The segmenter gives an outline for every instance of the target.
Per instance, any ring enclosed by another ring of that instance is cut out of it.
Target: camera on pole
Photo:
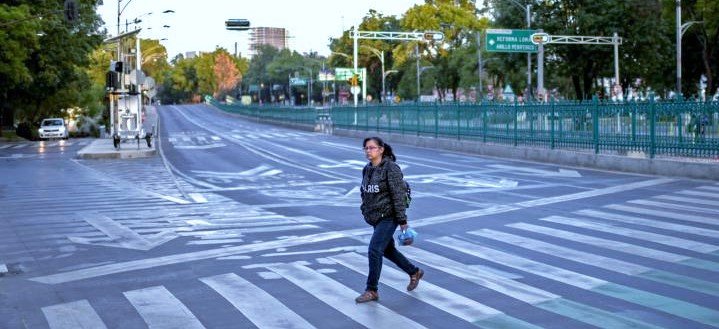
[[[249,20],[245,19],[229,19],[225,21],[226,30],[230,30],[243,31],[250,29],[250,24]]]

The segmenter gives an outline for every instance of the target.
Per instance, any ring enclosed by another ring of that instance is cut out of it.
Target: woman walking
[[[361,210],[366,222],[375,228],[369,244],[368,252],[369,270],[365,292],[355,299],[356,303],[361,303],[378,300],[379,296],[377,291],[382,264],[382,257],[386,257],[409,275],[408,291],[414,290],[425,272],[414,265],[395,247],[393,235],[399,225],[403,231],[410,227],[407,223],[405,198],[406,194],[406,187],[400,167],[395,163],[396,159],[391,146],[378,137],[369,137],[364,140],[363,149],[369,162],[364,168],[361,190]]]

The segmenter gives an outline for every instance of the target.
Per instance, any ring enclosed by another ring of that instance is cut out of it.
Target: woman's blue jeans
[[[393,262],[401,269],[409,275],[416,273],[418,268],[411,263],[395,246],[393,237],[398,225],[391,218],[379,221],[374,227],[374,231],[370,241],[368,250],[369,268],[369,272],[367,281],[366,290],[377,291],[382,266],[383,256]]]

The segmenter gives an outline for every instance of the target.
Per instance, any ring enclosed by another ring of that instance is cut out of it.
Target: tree
[[[29,59],[34,50],[39,47],[36,32],[38,28],[38,21],[31,19],[30,6],[24,5],[13,7],[0,3],[0,27],[2,31],[0,35],[0,43],[2,47],[0,54],[0,127],[12,125],[13,109],[10,105],[9,92],[18,88],[22,88],[30,84],[33,78],[31,71],[25,66],[25,62]]]
[[[97,104],[97,100],[85,94],[95,95],[86,69],[90,62],[90,55],[101,42],[103,37],[98,33],[100,20],[95,11],[97,1],[83,1],[78,4],[79,15],[75,21],[67,22],[63,14],[63,4],[59,1],[51,1],[41,2],[25,0],[17,0],[11,5],[0,5],[0,14],[11,19],[1,24],[12,24],[10,29],[3,28],[0,38],[3,45],[2,67],[9,63],[7,72],[1,69],[2,80],[9,83],[1,83],[0,102],[6,105],[5,113],[12,112],[17,119],[36,123],[41,117],[62,115],[63,109],[74,108],[86,109]],[[18,44],[23,48],[18,50]]]
[[[719,2],[710,0],[685,0],[681,2],[683,15],[682,22],[692,21],[701,22],[691,26],[687,31],[682,40],[682,88],[686,95],[696,94],[698,82],[702,74],[707,78],[706,87],[707,93],[711,95],[719,90]],[[674,2],[665,4],[665,12],[668,20],[673,22],[674,16]]]
[[[236,87],[241,80],[241,74],[235,61],[233,61],[231,56],[225,50],[218,50],[215,54],[214,62],[215,62],[213,70],[216,84],[216,88],[213,94],[213,97],[220,98],[231,93]]]
[[[417,5],[409,9],[400,21],[404,30],[427,31],[427,30],[440,31],[444,34],[444,40],[437,42],[421,43],[417,44],[413,42],[402,44],[395,48],[397,54],[410,54],[413,46],[418,45],[420,52],[420,57],[424,58],[435,68],[433,74],[436,78],[435,81],[441,100],[445,98],[444,90],[452,90],[453,99],[457,99],[457,91],[461,85],[470,85],[472,79],[466,73],[467,68],[464,64],[468,61],[476,64],[476,60],[470,59],[470,47],[476,43],[476,31],[486,27],[487,21],[482,21],[477,18],[476,0],[426,0],[424,5]],[[409,56],[395,56],[400,65],[409,59]],[[411,75],[404,74],[403,79],[411,78]],[[465,81],[461,82],[464,76]]]

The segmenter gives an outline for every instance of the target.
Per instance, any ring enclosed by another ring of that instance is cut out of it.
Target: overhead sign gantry
[[[358,75],[358,40],[361,39],[387,40],[394,41],[422,41],[429,42],[442,41],[444,38],[444,33],[437,31],[409,32],[385,31],[357,31],[353,28],[350,33],[353,39],[353,57],[354,73]],[[356,108],[358,101],[358,93],[354,93],[354,105]],[[366,94],[366,83],[363,79],[363,94]]]

